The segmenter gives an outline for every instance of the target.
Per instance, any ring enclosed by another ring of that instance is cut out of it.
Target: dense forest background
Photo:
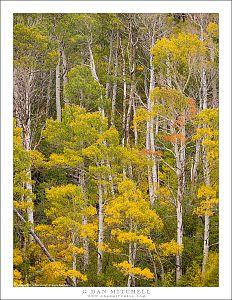
[[[218,85],[219,33],[217,14],[14,14],[14,247],[14,286],[218,286],[218,264],[219,239],[218,224],[218,108],[219,102]]]

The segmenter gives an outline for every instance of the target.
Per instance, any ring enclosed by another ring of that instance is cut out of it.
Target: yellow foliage
[[[28,210],[26,209],[30,207],[32,208],[34,207],[34,203],[32,202],[25,202],[17,201],[13,201],[14,206],[16,209],[20,209],[25,211]]]
[[[198,190],[198,192],[197,197],[200,198],[215,198],[216,196],[216,191],[210,186],[206,186],[205,185],[201,186]]]
[[[92,240],[94,240],[97,236],[98,225],[93,223],[89,223],[85,224],[82,224],[80,227],[80,236],[84,238],[88,237],[89,238]]]
[[[115,286],[114,281],[113,279],[108,279],[106,283],[106,287],[114,287]]]
[[[214,210],[216,209],[219,202],[219,199],[217,198],[212,198],[202,201],[198,207],[194,208],[193,213],[199,216],[210,216],[214,215]]]
[[[112,253],[121,253],[121,250],[117,248],[110,248],[109,245],[108,245],[105,243],[98,243],[98,249],[99,249],[105,252]]]
[[[68,246],[68,250],[75,254],[83,254],[87,251],[85,249],[81,247],[77,247],[72,244],[69,244]]]
[[[83,215],[87,216],[88,217],[93,216],[97,214],[97,212],[96,208],[91,205],[90,206],[86,206],[82,211]]]
[[[23,261],[22,254],[21,250],[17,248],[16,247],[13,251],[13,262],[14,266],[18,266],[18,265],[22,264]]]
[[[44,165],[45,161],[45,157],[42,153],[37,150],[30,150],[29,153],[31,158],[32,164],[35,167],[40,167]]]
[[[44,276],[47,282],[48,283],[52,284],[53,283],[59,283],[63,282],[66,276],[67,276],[67,272],[66,267],[63,263],[59,262],[50,262],[46,264],[45,264],[43,268],[43,270]]]
[[[210,22],[207,27],[207,32],[214,38],[218,38],[219,34],[219,25],[216,23]]]
[[[154,278],[154,274],[147,268],[143,269],[143,270],[137,267],[133,267],[129,262],[125,261],[124,261],[120,263],[113,263],[113,264],[116,268],[120,269],[122,273],[126,276],[130,274],[134,274],[132,275],[137,276],[144,278],[145,279],[150,279]]]
[[[82,163],[83,161],[82,157],[79,156],[75,150],[67,149],[65,148],[63,153],[61,154],[56,154],[54,153],[50,155],[50,160],[48,164],[52,166],[60,165],[61,166],[65,166],[76,167]]]
[[[87,281],[87,275],[82,274],[82,273],[76,270],[68,270],[66,274],[68,276],[72,277],[76,277],[78,280],[83,281]]]
[[[161,253],[162,256],[166,256],[180,254],[183,250],[183,245],[179,245],[175,240],[171,240],[170,242],[163,243],[159,246],[162,252]]]
[[[42,224],[38,224],[38,226],[37,224],[35,228],[36,232],[38,232],[41,236],[45,237],[48,237],[52,235],[53,233],[53,229],[51,225]]]
[[[146,109],[142,108],[139,108],[136,113],[136,116],[135,114],[133,121],[135,126],[136,125],[142,123],[149,120],[149,113]]]
[[[14,270],[13,271],[13,282],[14,286],[21,286],[23,283],[22,279],[22,275],[21,272],[20,272],[16,269]]]
[[[150,250],[154,250],[157,248],[151,239],[144,235],[140,235],[133,232],[126,232],[119,229],[112,229],[111,231],[111,235],[114,237],[116,237],[118,241],[122,243],[129,242],[136,242]]]

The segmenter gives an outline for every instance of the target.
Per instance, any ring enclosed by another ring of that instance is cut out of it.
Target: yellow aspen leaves
[[[162,243],[159,245],[160,251],[161,249],[161,254],[159,255],[163,256],[167,256],[179,254],[183,251],[183,247],[185,246],[181,245],[181,246],[174,240],[169,241],[171,242]]]
[[[16,248],[15,248],[13,252],[13,262],[14,266],[17,266],[23,263],[22,253],[20,249]]]
[[[137,267],[133,267],[129,262],[125,261],[124,261],[120,263],[114,263],[113,265],[117,268],[126,276],[130,274],[132,274],[137,277],[141,277],[145,279],[152,279],[154,278],[154,274],[147,268],[143,269]]]
[[[210,216],[214,215],[215,212],[217,208],[219,201],[218,197],[217,199],[217,194],[216,190],[212,187],[203,185],[198,190],[197,198],[201,200],[201,201],[199,205],[193,210],[193,214],[195,214],[199,216],[203,216],[207,215]]]
[[[21,286],[23,283],[22,279],[22,275],[21,272],[16,269],[14,270],[13,271],[13,282],[14,286]]]

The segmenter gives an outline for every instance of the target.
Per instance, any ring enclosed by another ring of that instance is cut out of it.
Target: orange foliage
[[[188,119],[193,119],[191,118],[195,117],[198,112],[197,106],[196,105],[196,101],[192,98],[188,98],[188,104],[187,115]]]
[[[161,151],[156,150],[158,151],[156,151],[148,149],[143,149],[139,152],[143,155],[152,155],[158,157],[162,156],[162,155]]]
[[[177,134],[167,135],[163,136],[163,139],[166,141],[173,142],[173,143],[177,141],[185,142],[186,140],[185,136],[182,134],[181,133]]]
[[[184,116],[179,116],[172,126],[175,128],[176,127],[181,127],[186,124],[185,123],[186,120]]]

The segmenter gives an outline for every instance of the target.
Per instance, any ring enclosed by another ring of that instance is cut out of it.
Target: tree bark
[[[98,276],[101,272],[102,274],[103,258],[103,252],[102,247],[104,239],[104,208],[103,197],[102,184],[98,182],[99,203],[99,216],[98,235],[98,259],[97,268],[97,272]]]
[[[123,63],[122,66],[123,84],[123,108],[122,125],[122,146],[126,145],[125,144],[125,140],[126,124],[126,109],[127,95],[127,91],[126,74],[126,65],[124,51],[122,44],[121,38],[120,37],[120,42],[122,58]]]
[[[150,67],[150,75],[149,94],[147,100],[147,107],[149,115],[149,118],[147,122],[147,132],[146,137],[149,141],[150,142],[146,142],[148,149],[152,151],[151,157],[152,161],[153,164],[151,168],[151,173],[149,169],[148,171],[148,182],[149,180],[150,202],[153,206],[154,205],[158,179],[157,178],[157,169],[156,160],[154,155],[155,149],[154,127],[154,118],[152,115],[152,111],[153,103],[151,100],[151,93],[152,91],[155,87],[155,78],[153,62],[153,54],[150,53],[149,59]],[[153,47],[155,43],[155,36],[153,32],[151,39],[151,47]],[[153,178],[149,178],[150,176],[150,172],[152,177]]]
[[[60,55],[59,58],[58,62],[56,66],[56,107],[57,119],[60,123],[61,121],[61,106],[60,89]],[[59,50],[59,55],[60,53],[60,48]]]
[[[85,250],[84,256],[83,259],[84,263],[83,266],[84,272],[86,272],[88,268],[89,262],[89,246],[88,239],[87,237],[83,237],[83,247]],[[80,176],[80,182],[82,189],[84,197],[85,201],[86,199],[86,188],[85,177],[83,171],[81,171]],[[86,225],[88,223],[88,219],[84,214],[82,217],[82,225]],[[83,168],[84,170],[84,166],[83,164]]]
[[[86,237],[84,238],[83,239],[83,248],[85,249],[84,258],[84,271],[86,272],[88,268],[89,260],[89,251],[88,238]],[[88,220],[86,216],[83,216],[82,219],[82,224],[85,225],[88,223]]]
[[[209,251],[209,245],[210,227],[210,217],[209,215],[205,215],[204,222],[204,236],[203,253],[202,272],[203,274],[205,271],[205,269],[208,257]],[[203,148],[203,153],[202,157],[203,163],[203,168],[205,185],[208,187],[210,186],[210,173],[209,164],[207,158],[207,153],[204,147]]]
[[[74,252],[72,255],[73,259],[72,264],[72,268],[75,272],[77,269],[77,260],[76,255]],[[74,247],[75,245],[75,235],[73,231],[72,236],[72,243]],[[77,278],[74,276],[72,279],[74,283],[74,286],[76,286],[77,282]]]
[[[135,241],[134,243],[130,241],[129,244],[129,256],[128,254],[129,260],[129,264],[133,267],[134,267],[136,256],[137,249],[137,245]],[[129,274],[128,276],[127,287],[131,287],[131,286],[133,282],[133,286],[135,286],[135,279],[134,274]],[[132,220],[130,220],[130,232],[132,232],[133,227]]]
[[[25,224],[28,229],[30,233],[33,237],[35,241],[40,247],[44,253],[48,258],[51,262],[56,262],[54,258],[51,255],[39,238],[35,233],[35,232],[31,230],[30,226],[28,226],[26,221],[23,217],[19,212],[17,209],[13,208],[13,210],[20,220]],[[72,280],[68,275],[65,280],[68,285],[73,286],[74,286],[74,282]]]
[[[94,79],[100,86],[100,82],[96,71],[94,59],[92,50],[91,45],[91,41],[89,41],[88,44],[90,60],[90,67],[91,73],[94,78]],[[101,104],[98,109],[104,119],[105,116],[105,112],[104,109]],[[102,100],[102,95],[100,95],[100,96]]]
[[[200,159],[200,142],[201,144],[200,140],[198,140],[196,141],[195,152],[195,157],[193,163],[191,175],[191,179],[193,186],[196,182],[197,176],[197,171]]]
[[[66,56],[64,42],[61,49],[62,61],[62,66],[63,88],[63,97],[64,103],[65,105],[69,104],[69,102],[67,98],[65,96],[65,92],[64,94],[65,87],[68,81],[67,73],[68,73],[67,57]]]
[[[16,208],[13,208],[13,210],[21,221],[25,224],[28,229],[30,233],[33,237],[36,242],[41,248],[45,254],[51,262],[55,262],[54,258],[52,257],[44,245],[39,238],[31,228],[32,227],[28,226],[26,221]]]
[[[108,67],[107,74],[108,76],[106,84],[106,98],[109,98],[109,90],[110,88],[109,77],[111,74],[111,68],[112,60],[113,44],[113,35],[114,31],[112,29],[111,33],[110,42],[110,50],[108,63]]]
[[[24,127],[23,141],[24,147],[26,151],[30,151],[31,149],[31,98],[31,91],[33,78],[33,74],[31,70],[28,80],[25,85],[25,105],[26,119],[25,123],[23,127]],[[31,230],[34,231],[34,220],[33,205],[32,194],[31,173],[31,168],[29,167],[27,171],[28,181],[26,181],[25,186],[31,195],[26,197],[26,201],[31,205],[27,208],[27,213],[28,221],[30,224]],[[29,242],[33,241],[33,237],[31,234],[29,237]]]
[[[116,49],[115,52],[115,60],[114,77],[115,77],[114,80],[112,95],[112,102],[111,119],[111,126],[113,126],[115,122],[115,115],[116,103],[117,87],[117,83],[118,65],[118,56],[119,38],[119,31],[117,31]]]
[[[178,146],[177,140],[174,144],[174,150],[176,162],[176,174],[178,187],[177,192],[176,212],[177,218],[177,242],[179,246],[183,246],[183,198],[184,194],[185,178],[185,142],[180,142],[180,146]],[[177,254],[176,257],[176,282],[178,286],[178,284],[181,278],[182,274],[182,254]],[[181,131],[181,132],[185,138],[185,129],[183,124]],[[173,127],[172,129],[172,133],[176,133]]]

